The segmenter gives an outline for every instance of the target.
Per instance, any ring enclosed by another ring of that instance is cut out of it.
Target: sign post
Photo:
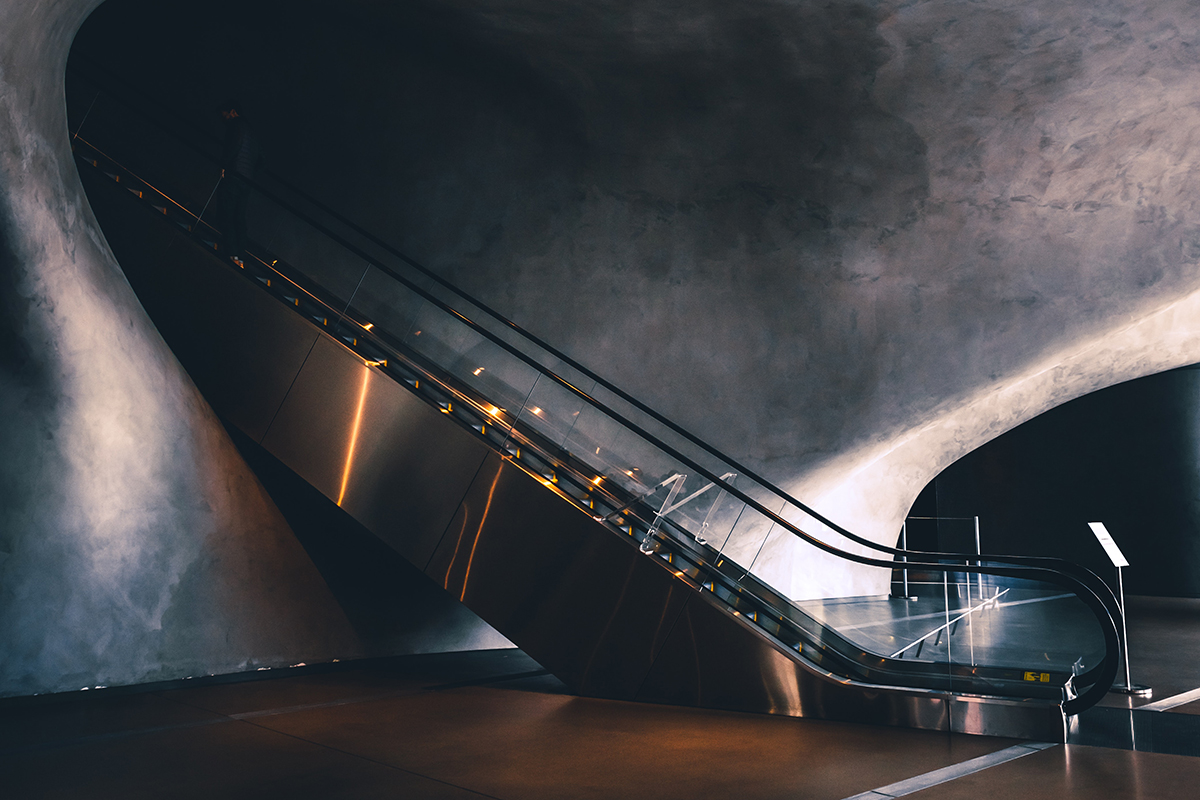
[[[1089,526],[1117,571],[1118,583],[1118,596],[1122,619],[1121,642],[1124,664],[1124,684],[1113,684],[1110,692],[1140,697],[1151,697],[1152,689],[1146,686],[1132,683],[1130,673],[1128,639],[1122,571],[1129,563],[1102,522],[1088,522]]]

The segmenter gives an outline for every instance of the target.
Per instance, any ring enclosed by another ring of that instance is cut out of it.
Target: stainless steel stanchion
[[[1115,693],[1145,698],[1152,696],[1152,688],[1141,684],[1134,684],[1131,680],[1126,613],[1126,605],[1123,587],[1123,567],[1118,565],[1117,569],[1118,583],[1118,596],[1121,612],[1121,647],[1123,655],[1123,684],[1115,682],[1110,691]]]
[[[916,598],[911,595],[909,588],[908,571],[906,566],[901,569],[901,594],[892,593],[891,598],[896,599],[915,600]],[[907,550],[907,540],[906,536],[907,524],[906,520],[902,525],[900,540],[900,550]],[[906,563],[908,559],[906,555],[899,556],[901,562]]]

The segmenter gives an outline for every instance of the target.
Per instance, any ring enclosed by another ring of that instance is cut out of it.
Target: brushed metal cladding
[[[262,442],[265,448],[419,568],[425,566],[489,449],[465,430],[327,336],[321,335]]]
[[[1066,741],[1068,726],[1067,718],[1059,705],[1049,705],[1028,700],[1009,700],[956,695],[952,698],[950,706],[952,731],[979,735],[1002,736],[1061,743]]]
[[[635,699],[642,701],[717,708],[957,732],[1061,741],[1065,731],[1061,706],[1033,701],[1014,701],[851,683],[815,669],[703,594],[692,594]]]
[[[675,577],[661,561],[642,555],[633,541],[624,539],[508,461],[490,454],[425,572],[579,694],[632,700],[691,589]]]
[[[868,688],[844,683],[813,671],[744,622],[697,593],[692,595],[638,694],[637,700],[798,716],[815,717],[945,730],[949,722],[945,699],[938,695]]]

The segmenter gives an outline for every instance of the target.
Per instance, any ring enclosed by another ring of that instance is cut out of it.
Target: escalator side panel
[[[265,448],[418,567],[425,566],[489,450],[484,444],[378,370],[365,366],[361,359],[326,335],[320,337],[262,442]]]
[[[578,693],[593,696],[632,699],[692,589],[674,577],[664,561],[640,554],[636,542],[620,537],[512,463],[490,454],[425,572]]]
[[[899,691],[872,691],[816,676],[749,625],[707,601],[704,596],[693,594],[636,698],[645,701],[865,722],[939,730],[949,727],[945,697],[929,693],[910,693]]]
[[[988,700],[986,705],[979,699],[917,689],[876,688],[845,682],[806,666],[792,653],[729,610],[715,604],[707,593],[693,593],[635,698],[640,701],[757,712],[926,729],[1063,741],[1063,720],[1060,708],[1036,702]]]
[[[248,291],[243,279],[196,244],[153,217],[154,213],[133,199],[124,188],[89,169],[80,173],[104,234],[144,308],[202,394],[223,418],[260,442],[317,337],[319,331],[264,292]]]

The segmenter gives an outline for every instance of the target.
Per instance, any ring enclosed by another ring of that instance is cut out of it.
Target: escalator
[[[214,144],[143,110],[148,102],[72,68],[69,87],[83,102],[73,121],[73,150],[95,214],[145,308],[215,410],[350,514],[580,694],[1061,741],[1071,718],[1105,696],[1118,669],[1120,609],[1106,584],[1081,567],[1053,559],[906,551],[878,545],[838,526],[291,185],[268,175],[252,186],[249,256],[241,266],[224,257],[211,211],[217,175]],[[770,585],[772,554],[845,561],[892,593],[829,599],[793,599]]]

